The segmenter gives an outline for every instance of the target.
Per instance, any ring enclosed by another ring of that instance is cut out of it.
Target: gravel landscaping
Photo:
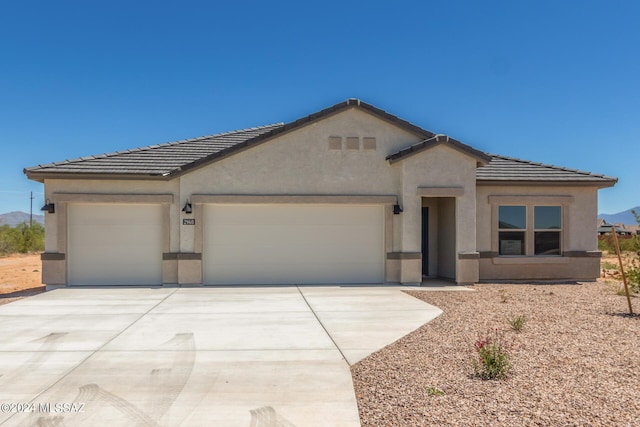
[[[564,285],[475,285],[476,292],[437,292],[411,291],[407,293],[442,309],[444,313],[433,321],[353,366],[352,371],[362,426],[640,426],[640,317],[629,317],[626,298],[616,294],[617,285],[602,281],[595,283]],[[477,355],[474,344],[490,328],[504,329],[504,335],[510,346],[511,372],[506,380],[482,380],[473,377],[472,361]],[[526,316],[525,326],[520,333],[513,331],[508,320],[520,315]],[[632,298],[633,310],[640,313],[640,298]]]

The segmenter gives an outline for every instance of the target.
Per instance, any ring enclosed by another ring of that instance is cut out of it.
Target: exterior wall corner
[[[418,259],[404,259],[400,260],[401,265],[400,278],[400,283],[406,284],[411,283],[422,283],[422,258]]]
[[[178,262],[178,283],[181,285],[194,285],[203,283],[202,266],[202,259],[180,259]]]
[[[465,254],[459,254],[459,258],[457,262],[457,272],[456,283],[461,284],[468,284],[477,283],[479,280],[479,256],[475,257],[466,257]]]
[[[42,259],[42,283],[47,285],[66,286],[67,284],[67,264],[65,258],[61,259]]]

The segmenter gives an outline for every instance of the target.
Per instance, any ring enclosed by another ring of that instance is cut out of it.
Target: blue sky
[[[640,3],[635,1],[421,1],[225,2],[37,1],[1,2],[0,8],[0,212],[29,209],[29,191],[36,192],[36,208],[41,207],[42,185],[27,180],[21,170],[27,166],[282,121],[287,122],[354,96],[430,130],[449,135],[483,151],[611,175],[621,179],[616,187],[599,191],[600,212],[614,213],[640,204],[638,155],[640,150]]]

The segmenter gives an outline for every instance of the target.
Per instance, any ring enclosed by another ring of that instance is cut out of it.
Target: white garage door
[[[206,205],[204,211],[203,281],[208,284],[316,284],[339,283],[382,283],[384,278],[384,211],[382,206],[286,205]]]
[[[160,205],[112,204],[70,204],[68,214],[68,279],[70,285],[153,285],[162,283],[162,214]]]

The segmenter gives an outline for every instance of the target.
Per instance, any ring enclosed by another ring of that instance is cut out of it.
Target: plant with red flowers
[[[503,379],[507,377],[511,369],[509,345],[504,336],[502,331],[496,328],[489,329],[487,333],[476,341],[474,345],[477,355],[473,362],[474,375],[484,380],[497,379]]]

